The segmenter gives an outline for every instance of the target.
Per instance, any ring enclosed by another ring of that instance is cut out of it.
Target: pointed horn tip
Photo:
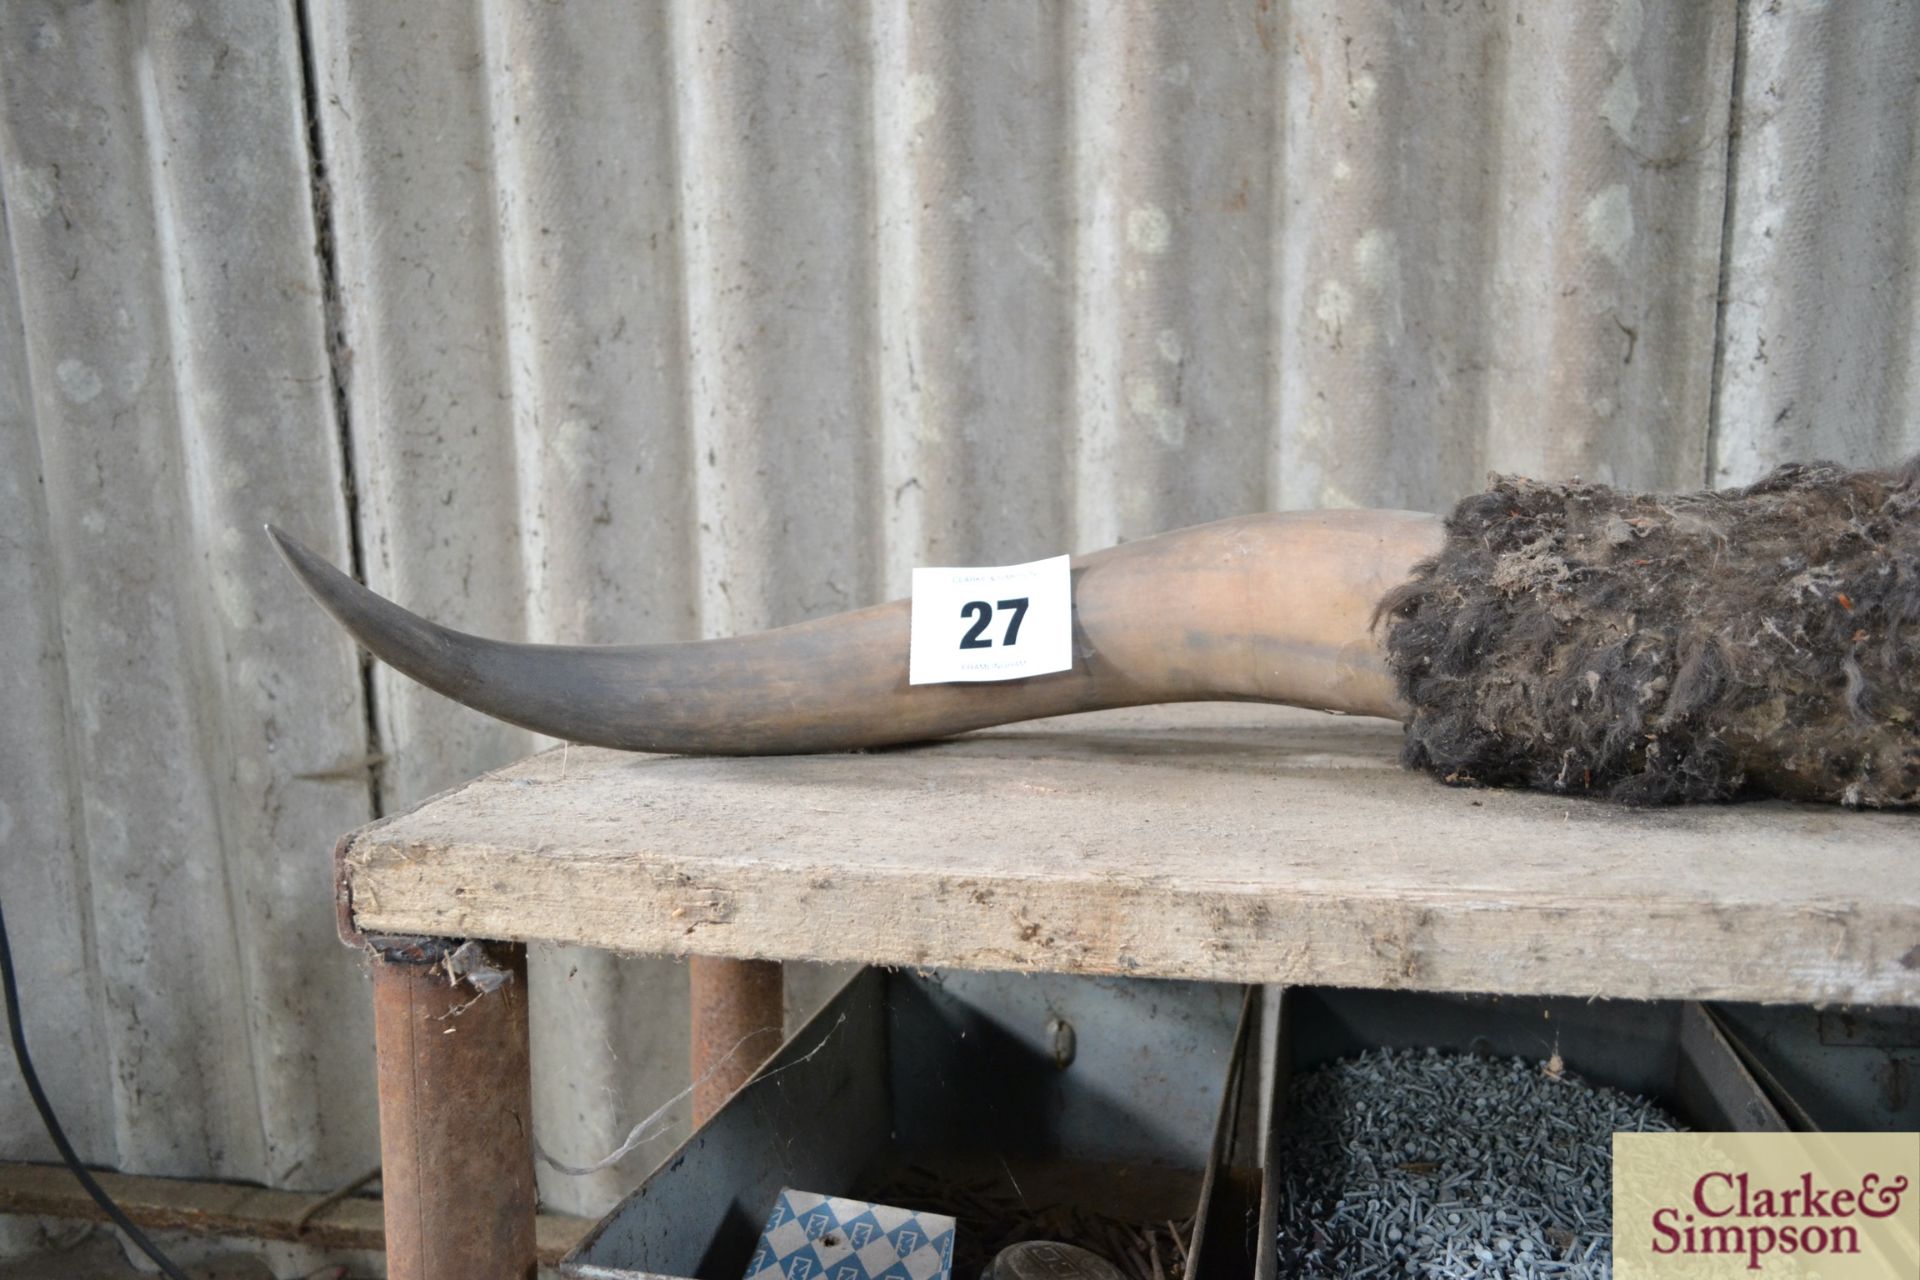
[[[267,537],[281,558],[295,574],[310,585],[314,574],[314,565],[320,558],[302,543],[271,523],[265,523],[263,527]]]
[[[307,589],[325,603],[340,596],[345,589],[341,584],[359,585],[321,555],[270,522],[264,526],[267,535],[282,559]]]

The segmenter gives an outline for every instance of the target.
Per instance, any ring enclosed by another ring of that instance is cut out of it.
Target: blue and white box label
[[[956,1221],[951,1217],[790,1189],[782,1189],[746,1273],[746,1280],[950,1280]]]
[[[1070,556],[1063,555],[1025,564],[996,567],[915,568],[912,574],[909,683],[914,685],[1012,680],[1067,670],[1072,667],[1072,618]]]

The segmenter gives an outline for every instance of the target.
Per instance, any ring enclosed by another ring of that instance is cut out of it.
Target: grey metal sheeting
[[[375,1154],[367,1003],[355,959],[333,942],[326,851],[339,831],[533,748],[535,741],[375,671],[369,700],[352,650],[297,592],[257,531],[270,518],[344,562],[357,539],[372,586],[441,621],[506,638],[646,641],[753,630],[901,594],[913,564],[1013,562],[1259,508],[1361,503],[1440,509],[1493,468],[1669,488],[1742,482],[1791,456],[1884,464],[1918,447],[1920,7],[1899,3],[1102,5],[500,5],[333,0],[97,5],[14,0],[0,9],[0,528],[1,873],[42,1067],[86,1155],[129,1170],[328,1187]],[[555,1155],[582,1163],[607,1149],[683,1075],[683,976],[670,965],[548,949],[535,956],[538,1129]],[[555,1208],[600,1209],[658,1150],[593,1180],[543,1179]],[[0,1071],[0,1151],[48,1155],[14,1076]],[[354,763],[385,752],[376,787]]]

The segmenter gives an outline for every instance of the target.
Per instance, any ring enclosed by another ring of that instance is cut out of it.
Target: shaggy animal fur
[[[1462,501],[1449,518],[1447,546],[1382,603],[1389,660],[1411,714],[1403,754],[1406,762],[1457,784],[1521,785],[1643,804],[1729,799],[1746,792],[1887,808],[1920,804],[1920,457],[1894,472],[1852,472],[1830,464],[1788,465],[1748,488],[1677,496],[1634,496],[1595,484],[1552,485],[1496,476],[1490,491]]]

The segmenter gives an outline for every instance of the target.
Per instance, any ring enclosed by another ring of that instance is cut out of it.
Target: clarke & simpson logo
[[[1614,1141],[1614,1233],[1616,1278],[1761,1274],[1771,1277],[1920,1277],[1920,1135],[1912,1134],[1616,1134]]]
[[[1798,1187],[1753,1189],[1750,1174],[1715,1169],[1696,1178],[1687,1206],[1664,1205],[1652,1211],[1653,1251],[1658,1256],[1724,1254],[1745,1256],[1749,1270],[1758,1270],[1770,1255],[1861,1255],[1862,1247],[1858,1218],[1883,1219],[1898,1213],[1912,1184],[1905,1175],[1883,1181],[1875,1172],[1863,1175],[1857,1188],[1834,1189],[1815,1185],[1812,1172],[1802,1171]]]

